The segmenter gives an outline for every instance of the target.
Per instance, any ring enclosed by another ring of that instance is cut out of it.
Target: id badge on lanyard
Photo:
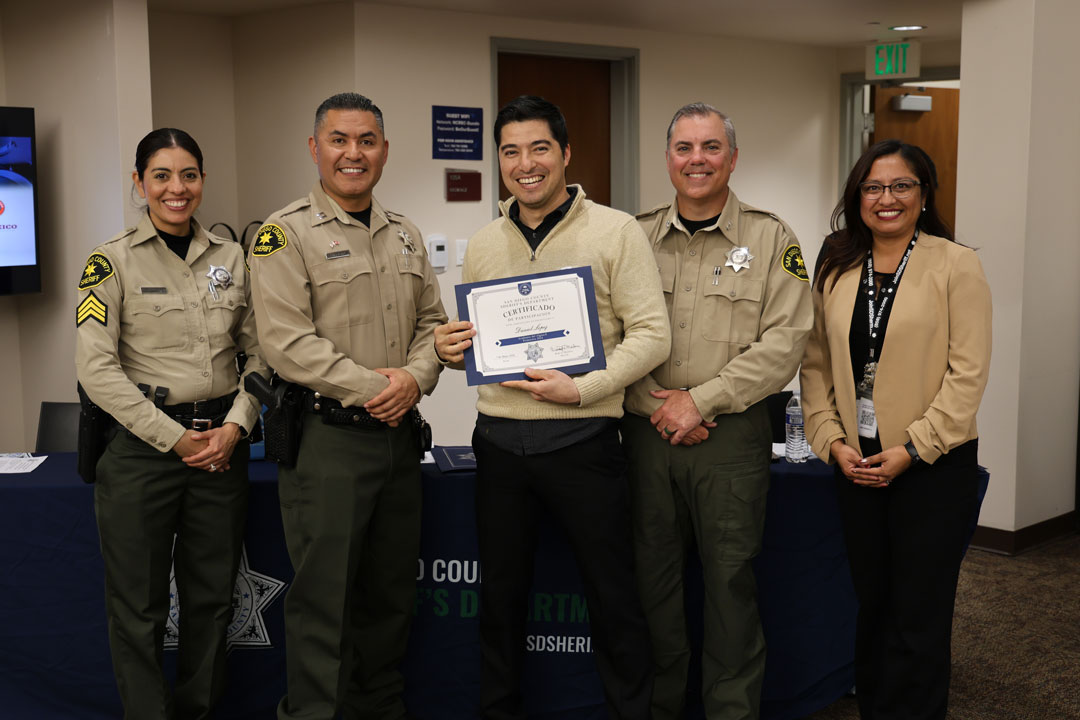
[[[873,392],[877,368],[877,351],[883,340],[878,340],[878,334],[881,330],[880,325],[886,306],[895,293],[919,234],[917,229],[889,284],[876,291],[874,282],[873,253],[868,252],[866,271],[866,279],[868,300],[869,340],[869,356],[864,368],[864,374],[856,389],[856,403],[858,430],[859,437],[871,439],[877,437],[878,429],[873,399]],[[879,299],[880,303],[875,313],[875,299]]]
[[[856,404],[858,424],[858,433],[859,437],[871,439],[877,437],[877,424],[873,401],[872,397],[865,397],[860,395],[857,399]]]

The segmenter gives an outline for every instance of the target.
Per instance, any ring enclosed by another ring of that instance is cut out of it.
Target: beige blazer
[[[892,309],[877,370],[873,399],[882,446],[886,448],[912,441],[922,459],[930,463],[956,446],[977,437],[976,415],[988,377],[991,349],[991,295],[975,251],[932,235],[921,235],[913,248]],[[849,334],[856,294],[864,270],[862,264],[841,274],[834,286],[827,280],[825,291],[813,293],[815,319],[802,363],[801,382],[807,440],[816,455],[831,463],[830,444],[838,438],[861,452],[857,428],[855,387],[849,351]]]

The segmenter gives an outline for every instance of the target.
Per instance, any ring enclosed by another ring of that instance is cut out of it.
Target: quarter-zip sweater
[[[478,411],[488,416],[521,419],[561,419],[591,417],[621,417],[625,388],[664,361],[670,350],[670,330],[659,275],[646,235],[631,215],[589,201],[580,186],[566,215],[534,250],[508,215],[514,199],[499,204],[503,215],[478,231],[469,243],[463,266],[463,282],[470,283],[589,265],[592,271],[599,322],[607,367],[574,377],[581,399],[578,405],[534,401],[528,393],[494,384],[478,386]]]

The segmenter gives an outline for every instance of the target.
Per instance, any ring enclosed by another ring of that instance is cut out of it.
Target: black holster
[[[421,414],[418,406],[414,406],[409,414],[416,428],[419,442],[419,452],[421,459],[433,448],[433,438],[431,426]]]
[[[302,427],[302,388],[294,383],[289,383],[275,375],[269,382],[257,373],[251,373],[245,379],[245,389],[267,408],[263,416],[263,430],[266,460],[288,467],[294,467],[298,456]]]
[[[90,400],[81,384],[76,384],[80,402],[80,409],[78,433],[78,456],[77,467],[79,476],[87,483],[94,483],[96,479],[96,466],[113,434],[113,430],[116,425],[115,421],[111,416]]]

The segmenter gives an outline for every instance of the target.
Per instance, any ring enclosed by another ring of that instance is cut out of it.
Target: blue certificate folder
[[[464,355],[468,386],[526,379],[525,368],[557,369],[568,374],[579,374],[607,367],[598,318],[592,269],[584,266],[526,275],[456,285],[455,289],[459,319],[473,322],[477,333]],[[487,310],[495,310],[494,315],[488,314],[482,324],[472,312],[481,302]],[[508,315],[519,319],[506,319],[503,327],[498,321],[485,328],[486,318],[495,317],[501,319]]]

